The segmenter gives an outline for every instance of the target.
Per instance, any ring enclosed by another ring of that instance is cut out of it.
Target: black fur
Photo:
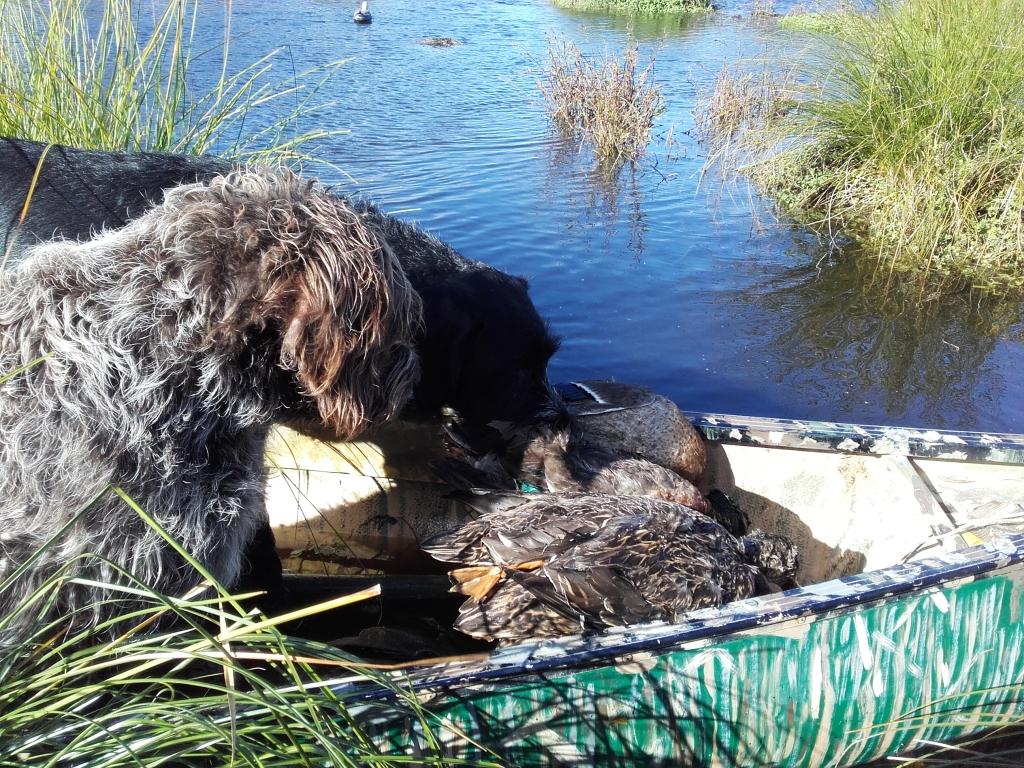
[[[70,239],[86,239],[95,229],[120,227],[162,200],[164,189],[187,183],[207,180],[232,169],[232,164],[215,157],[193,157],[166,154],[87,151],[54,145],[47,152],[23,226],[17,226],[37,165],[47,145],[19,139],[0,138],[0,220],[3,226],[1,251],[15,261],[34,243],[60,236]]]

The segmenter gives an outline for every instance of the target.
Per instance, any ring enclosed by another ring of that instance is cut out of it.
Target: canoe
[[[709,444],[709,484],[730,494],[757,526],[790,536],[801,549],[800,588],[691,613],[683,622],[626,627],[591,636],[519,644],[480,654],[420,662],[404,669],[419,697],[437,716],[446,748],[455,758],[481,758],[490,750],[512,765],[721,766],[850,766],[913,749],[924,742],[947,742],[1024,717],[1024,435],[924,430],[688,413]],[[268,508],[295,593],[342,591],[355,580],[378,579],[409,611],[409,583],[433,584],[444,576],[414,546],[419,539],[461,523],[466,514],[431,477],[426,461],[438,453],[435,429],[398,423],[363,443],[335,443],[279,427],[269,446]],[[417,721],[381,723],[381,742],[412,753],[425,741]]]

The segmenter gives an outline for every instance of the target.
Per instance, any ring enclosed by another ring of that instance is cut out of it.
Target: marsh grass
[[[710,92],[705,96],[695,117],[698,134],[704,142],[712,147],[714,152],[722,152],[743,131],[757,129],[776,122],[795,106],[795,92],[792,74],[784,76],[778,72],[764,69],[758,72],[745,71],[742,66],[727,66],[719,73]]]
[[[278,162],[303,157],[305,146],[334,132],[321,128],[296,135],[291,128],[340,62],[284,80],[273,76],[273,66],[281,51],[273,51],[233,73],[230,68],[230,3],[226,4],[222,41],[213,44],[196,36],[201,13],[210,13],[210,6],[201,7],[195,0],[170,0],[152,5],[130,0],[103,0],[97,4],[72,0],[0,0],[0,134],[88,148],[165,151],[200,154],[216,150],[224,156]],[[268,102],[283,102],[279,117],[254,125]],[[219,72],[212,83],[196,83],[196,64],[202,58],[204,71]]]
[[[74,584],[73,561],[18,603],[0,624],[0,766],[78,766],[85,768],[125,766],[249,766],[256,767],[446,765],[440,738],[461,739],[422,707],[401,673],[373,670],[330,646],[285,635],[278,626],[303,616],[375,596],[379,587],[271,619],[244,607],[245,595],[230,595],[212,581],[200,565],[173,545],[207,581],[187,596],[161,596],[122,572],[119,584],[109,584],[112,619],[74,623],[66,616],[54,619],[48,609],[58,592]],[[417,723],[421,741],[414,754],[385,752],[374,738],[374,729],[396,721]],[[38,616],[29,633],[5,634],[10,615]],[[121,491],[113,490],[151,526],[160,527]],[[21,568],[0,582],[0,598],[18,578]]]
[[[910,279],[930,288],[929,295],[968,288],[988,293],[1020,292],[1024,285],[1024,27],[1017,22],[1024,13],[1024,0],[986,0],[952,4],[943,0],[882,1],[874,14],[847,14],[841,36],[821,36],[820,56],[805,56],[801,69],[802,85],[794,91],[796,108],[779,112],[768,107],[737,129],[735,120],[715,116],[720,104],[731,105],[728,93],[714,94],[703,106],[703,125],[723,130],[711,143],[731,151],[710,153],[713,162],[722,162],[749,177],[801,223],[854,236],[876,254],[886,279]]]
[[[849,10],[817,11],[811,11],[793,10],[779,17],[777,23],[780,28],[789,30],[814,34],[842,35],[854,12]]]
[[[598,58],[585,56],[576,45],[565,39],[549,40],[547,67],[540,86],[553,122],[564,135],[579,138],[590,144],[600,162],[607,167],[616,167],[627,161],[636,161],[644,153],[656,117],[662,113],[664,106],[661,90],[653,82],[653,59],[645,66],[640,65],[638,48],[634,42],[629,45],[621,59],[613,55]]]
[[[593,12],[607,12],[640,15],[657,15],[669,13],[693,13],[704,14],[712,12],[713,8],[710,0],[553,0],[555,5],[574,10]]]
[[[864,733],[880,736],[906,731],[922,732],[924,723],[954,732],[969,733],[942,740],[931,738],[912,739],[910,749],[901,756],[872,762],[863,768],[880,768],[896,764],[916,768],[1018,768],[1024,764],[1024,721],[1020,714],[1024,688],[1019,682],[969,691],[966,703],[963,694],[937,698],[885,723],[867,729]]]

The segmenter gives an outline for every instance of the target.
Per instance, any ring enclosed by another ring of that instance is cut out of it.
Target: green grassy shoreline
[[[723,93],[736,88],[737,77],[722,77],[718,92],[704,107],[703,120],[714,157],[739,170],[798,221],[826,231],[847,233],[876,255],[885,271],[928,288],[934,295],[967,289],[993,294],[1024,293],[1024,27],[1014,22],[1024,15],[1024,0],[986,0],[976,3],[948,3],[943,0],[882,1],[876,14],[843,14],[841,35],[821,35],[819,55],[803,60],[772,92],[788,105],[747,105],[740,120],[722,119],[722,110],[736,107]],[[743,96],[764,99],[766,91]]]
[[[197,21],[210,11],[193,0],[164,0],[153,7],[154,21],[143,32],[138,19],[144,10],[133,0],[103,0],[98,5],[71,0],[0,0],[0,134],[91,149],[164,151],[197,154],[215,151],[226,157],[273,162],[309,159],[303,148],[337,131],[320,129],[299,133],[294,130],[295,119],[314,101],[320,87],[342,62],[334,62],[312,72],[277,78],[274,65],[280,50],[270,52],[236,72],[227,66],[231,41],[230,4],[223,12],[221,41],[197,39]],[[247,120],[286,96],[294,105],[279,117],[251,130]],[[220,73],[214,81],[197,89],[190,74],[202,58],[202,68]]]

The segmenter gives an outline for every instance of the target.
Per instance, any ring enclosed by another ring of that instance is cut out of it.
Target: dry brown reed
[[[744,164],[751,153],[754,137],[762,136],[763,129],[780,119],[794,106],[795,72],[777,71],[764,67],[756,72],[746,70],[740,65],[726,65],[718,75],[710,92],[700,99],[694,113],[699,140],[707,147],[709,156],[705,169],[715,166],[729,174]],[[744,141],[735,141],[742,133]]]
[[[552,119],[561,132],[588,141],[603,164],[618,165],[626,161],[636,161],[644,153],[656,117],[665,109],[661,91],[653,82],[653,59],[641,67],[638,46],[631,42],[620,59],[613,54],[601,58],[585,56],[574,43],[563,38],[549,41],[546,75],[539,83]]]

